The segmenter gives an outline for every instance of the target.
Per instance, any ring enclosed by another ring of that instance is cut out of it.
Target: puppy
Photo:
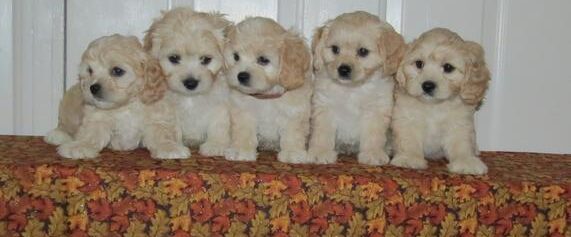
[[[60,155],[67,158],[95,158],[104,147],[108,146],[114,150],[131,150],[139,147],[141,143],[150,150],[152,156],[156,158],[186,158],[189,154],[188,148],[184,147],[179,134],[173,133],[174,115],[172,110],[165,105],[161,99],[166,87],[161,83],[164,79],[157,61],[150,57],[144,50],[138,39],[134,36],[129,37],[116,35],[102,37],[90,43],[82,58],[79,76],[79,83],[71,88],[64,96],[60,109],[60,120],[57,128],[48,134],[45,140],[53,144],[62,144],[57,148]]]
[[[487,167],[478,157],[474,124],[474,114],[484,95],[490,79],[490,74],[486,66],[482,47],[476,43],[464,40],[455,33],[447,29],[437,28],[423,34],[413,42],[398,70],[397,79],[399,87],[396,93],[396,101],[392,127],[395,138],[395,156],[391,163],[392,165],[417,169],[423,169],[427,167],[427,163],[424,157],[433,158],[447,157],[449,161],[448,167],[451,172],[467,174],[483,174],[487,172]]]
[[[393,103],[394,75],[406,48],[403,38],[387,23],[381,21],[378,17],[365,12],[359,11],[340,15],[316,30],[313,38],[312,47],[314,56],[315,84],[314,94],[312,100],[313,106],[311,119],[312,133],[309,145],[309,154],[312,162],[326,164],[336,162],[338,152],[347,153],[358,153],[358,159],[359,163],[371,165],[383,165],[390,161],[384,148],[387,140],[386,133],[390,123]]]
[[[228,42],[225,49],[225,56],[227,63],[226,78],[231,88],[230,96],[231,108],[231,132],[232,140],[231,147],[225,154],[226,159],[248,161],[256,160],[257,148],[264,150],[278,150],[278,160],[290,163],[298,163],[307,162],[306,145],[309,128],[311,85],[311,57],[309,49],[300,36],[291,31],[287,31],[272,19],[257,17],[252,17],[240,22],[228,35]]]
[[[196,12],[189,8],[176,8],[163,14],[161,18],[154,21],[144,38],[145,47],[154,57],[158,59],[165,74],[169,90],[166,96],[176,111],[178,128],[182,131],[183,139],[186,145],[193,147],[199,147],[200,154],[207,156],[222,156],[230,141],[229,131],[230,127],[228,104],[228,87],[221,73],[224,63],[222,50],[225,38],[225,30],[232,24],[220,14]]]

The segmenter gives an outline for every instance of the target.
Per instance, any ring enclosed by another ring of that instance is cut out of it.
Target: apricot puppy
[[[486,66],[483,48],[477,43],[463,40],[459,35],[447,29],[437,28],[424,33],[413,42],[398,70],[397,79],[399,86],[396,96],[392,127],[395,138],[395,156],[391,162],[392,165],[417,169],[423,169],[427,167],[427,162],[423,157],[434,158],[446,157],[449,161],[448,167],[451,172],[467,174],[483,174],[487,172],[487,166],[479,159],[474,124],[474,113],[482,100],[487,89],[490,78],[490,74]]]
[[[163,76],[157,61],[145,52],[139,40],[133,36],[128,37],[115,34],[110,36],[102,37],[90,43],[82,58],[79,75],[79,83],[71,88],[65,95],[60,106],[60,121],[57,128],[44,137],[47,142],[54,144],[60,144],[58,151],[61,156],[76,159],[96,157],[101,150],[108,146],[114,150],[132,150],[142,145],[150,150],[152,156],[156,158],[187,158],[190,151],[182,145],[181,136],[173,130],[174,114],[170,107],[164,106],[162,98],[166,87],[163,83]]]
[[[271,18],[253,17],[240,22],[228,35],[228,42],[225,49],[225,55],[228,67],[225,74],[231,89],[230,96],[231,110],[231,135],[232,139],[231,148],[226,151],[225,158],[231,160],[256,160],[258,148],[262,150],[279,150],[278,159],[283,162],[296,163],[307,162],[306,143],[309,129],[311,87],[310,51],[300,36],[293,32],[287,31]]]
[[[384,149],[387,139],[386,134],[391,118],[393,103],[394,75],[405,50],[405,44],[403,39],[388,23],[381,21],[377,16],[364,12],[359,11],[340,15],[316,30],[312,42],[315,76],[315,87],[312,101],[313,105],[311,120],[312,131],[309,147],[310,158],[313,162],[326,164],[336,162],[338,152],[347,153],[358,153],[358,161],[363,164],[376,165],[382,165],[389,162],[389,157]]]

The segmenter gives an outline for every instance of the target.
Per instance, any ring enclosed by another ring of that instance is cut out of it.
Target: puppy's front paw
[[[383,165],[388,164],[390,160],[386,153],[384,151],[376,152],[371,152],[363,151],[358,154],[358,162],[362,164],[380,166],[378,165]]]
[[[308,152],[309,160],[314,163],[319,164],[332,164],[336,162],[337,158],[337,152],[333,150],[310,149]]]
[[[65,132],[60,130],[56,128],[57,129],[52,130],[45,136],[44,137],[44,141],[49,144],[56,145],[60,145],[66,143],[73,141],[72,140],[71,136]]]
[[[255,161],[257,157],[257,152],[254,150],[248,151],[250,150],[241,150],[232,148],[228,148],[224,153],[224,155],[227,160],[238,161]]]
[[[448,164],[448,168],[450,172],[455,173],[463,174],[480,175],[486,174],[488,169],[486,165],[477,157],[471,157],[467,159],[457,160],[456,160]]]
[[[307,152],[304,150],[283,150],[278,153],[278,160],[285,163],[292,163],[294,164],[307,163],[309,162]]]
[[[158,149],[151,150],[151,155],[153,158],[160,159],[184,159],[188,158],[192,155],[191,154],[190,150],[186,147],[181,145],[175,144],[169,144],[165,145],[161,145]]]
[[[419,157],[403,155],[397,154],[390,163],[392,165],[400,167],[416,169],[426,169],[428,165],[427,161],[423,157]]]
[[[211,142],[208,142],[201,144],[199,148],[199,153],[204,156],[223,156],[225,155],[225,151],[227,148],[226,146],[216,143]]]
[[[62,145],[58,147],[58,153],[63,157],[73,159],[87,159],[94,158],[98,156],[99,150],[90,146],[90,145],[84,143],[76,142],[70,142],[72,143],[67,143]]]

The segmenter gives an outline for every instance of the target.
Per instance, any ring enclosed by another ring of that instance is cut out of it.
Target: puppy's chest
[[[193,133],[192,137],[202,136],[202,133],[205,133],[212,117],[212,113],[217,107],[217,103],[201,96],[194,97],[188,98],[178,102],[176,110],[178,121],[181,123],[184,134]]]
[[[144,125],[144,115],[142,105],[135,104],[128,107],[130,108],[119,110],[112,114],[113,123],[111,140],[110,143],[111,147],[116,150],[128,150],[136,148],[139,144],[142,134],[142,129]]]

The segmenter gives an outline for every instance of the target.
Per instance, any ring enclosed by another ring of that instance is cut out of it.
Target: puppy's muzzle
[[[244,86],[249,86],[250,78],[250,74],[247,72],[243,72],[245,71],[238,73],[237,78],[240,84]]]
[[[189,90],[194,90],[199,85],[199,81],[192,77],[190,77],[182,81],[183,84],[185,88],[187,88]]]
[[[92,85],[89,88],[92,95],[98,98],[101,98],[102,90],[102,88],[100,84],[96,83]]]
[[[433,81],[424,81],[421,86],[424,92],[429,95],[432,95],[437,86]]]
[[[350,79],[351,75],[352,69],[349,65],[345,64],[343,64],[339,66],[337,70],[339,75],[341,78],[342,79],[346,80]]]

